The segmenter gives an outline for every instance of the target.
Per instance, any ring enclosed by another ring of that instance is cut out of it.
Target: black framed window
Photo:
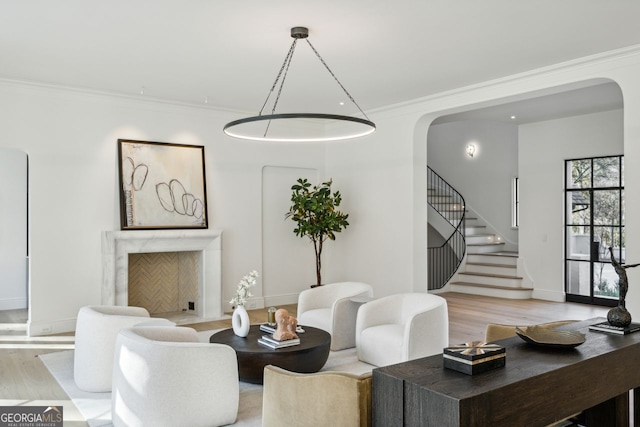
[[[567,301],[582,302],[601,305],[614,306],[618,300],[618,277],[611,263],[609,248],[613,249],[614,255],[621,263],[625,263],[624,222],[624,156],[613,156],[565,160],[565,289]]]

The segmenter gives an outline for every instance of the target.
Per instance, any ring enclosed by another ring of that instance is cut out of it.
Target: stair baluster
[[[427,200],[429,205],[444,218],[451,227],[451,233],[442,245],[428,248],[428,290],[440,289],[445,286],[458,269],[464,257],[466,251],[465,232],[465,217],[466,207],[464,199],[458,192],[432,169],[427,166]]]

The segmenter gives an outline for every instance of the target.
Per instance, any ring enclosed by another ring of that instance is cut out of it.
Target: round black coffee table
[[[256,384],[263,384],[263,371],[265,366],[270,364],[291,371],[301,373],[311,373],[319,371],[327,361],[330,349],[331,337],[327,332],[313,327],[303,326],[305,332],[298,334],[301,343],[299,345],[277,349],[271,349],[258,343],[258,338],[269,334],[260,330],[259,325],[251,325],[249,335],[243,338],[235,335],[232,329],[226,329],[210,336],[210,343],[219,343],[229,345],[236,351],[239,371],[239,380]]]

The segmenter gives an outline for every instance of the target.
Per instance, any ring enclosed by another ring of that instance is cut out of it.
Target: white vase
[[[232,317],[232,324],[233,330],[235,335],[242,337],[246,337],[248,335],[250,327],[250,321],[248,313],[243,305],[238,305],[234,311]]]

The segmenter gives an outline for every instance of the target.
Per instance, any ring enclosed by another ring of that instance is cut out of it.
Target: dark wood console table
[[[373,425],[381,427],[398,426],[544,426],[583,411],[583,424],[600,427],[629,425],[629,391],[640,386],[640,332],[622,336],[588,331],[588,325],[607,320],[598,318],[567,325],[563,329],[578,330],[586,334],[587,338],[585,343],[573,349],[558,349],[531,345],[516,337],[500,341],[506,349],[506,367],[471,376],[444,368],[442,354],[373,370]],[[640,389],[634,395],[635,426],[640,424]]]

